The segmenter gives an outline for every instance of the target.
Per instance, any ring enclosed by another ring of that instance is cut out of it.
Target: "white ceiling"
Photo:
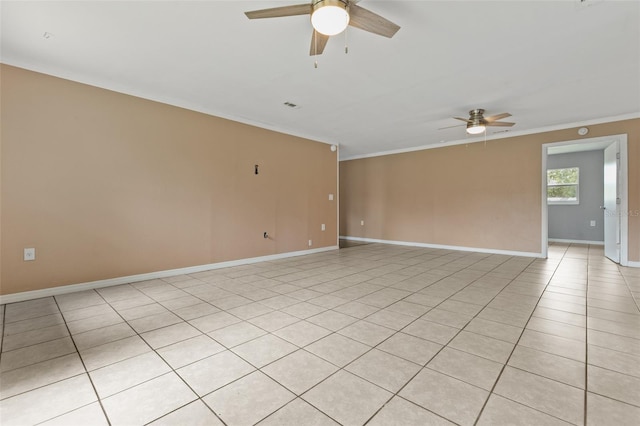
[[[345,35],[332,37],[314,69],[314,58],[308,56],[311,28],[308,16],[247,20],[243,11],[301,3],[297,1],[57,1],[1,1],[1,62],[296,135],[340,145],[341,159],[435,144],[479,140],[466,137],[464,127],[442,130],[437,128],[459,124],[452,116],[466,116],[471,108],[485,108],[488,115],[507,111],[514,115],[509,120],[517,123],[508,134],[603,119],[640,116],[640,2],[595,0],[537,1],[390,1],[364,0],[358,4],[402,26],[392,40],[351,28],[348,32],[349,54],[344,53]],[[282,105],[286,101],[300,105],[295,110]]]

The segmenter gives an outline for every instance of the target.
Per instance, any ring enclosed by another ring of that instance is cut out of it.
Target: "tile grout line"
[[[526,407],[531,408],[531,409],[550,416],[555,417],[548,413],[544,412],[532,407],[525,405]],[[552,277],[553,279],[553,274],[549,279],[546,286],[545,285],[545,290],[551,282]],[[502,373],[502,370],[500,374],[497,378],[494,384],[494,388],[495,388],[495,384],[497,384],[499,378]],[[527,320],[527,324],[531,318],[532,317],[535,310],[535,308],[534,308],[531,315],[530,316],[528,322]],[[538,299],[538,301],[541,299],[544,293],[544,291],[543,291]],[[546,378],[545,376],[541,376],[538,374],[532,373],[530,374],[534,374],[539,377],[542,377]],[[558,262],[558,266],[556,266],[556,271],[562,262],[560,262],[562,261]],[[524,332],[526,328],[526,323],[521,334],[521,336]],[[504,371],[504,366],[505,368],[508,362],[508,358],[507,361],[504,365],[503,368]],[[514,345],[514,349],[511,351],[515,350],[517,343]],[[563,255],[562,260],[564,260],[565,259],[565,255]],[[507,284],[503,289],[507,287],[510,284]],[[511,282],[517,278],[516,276],[515,278],[511,280]],[[520,402],[514,401],[515,402],[519,404],[521,404]],[[447,300],[453,296],[451,296],[448,298],[444,300]],[[422,368],[428,368],[426,365]],[[567,250],[566,249],[564,253],[566,254]],[[490,303],[489,301],[485,307]],[[492,394],[493,392],[493,388],[491,392]],[[521,273],[525,271],[524,269]],[[482,410],[479,415],[482,413]],[[536,306],[537,308],[537,304],[536,302]],[[433,356],[437,356],[437,354]],[[454,379],[456,379],[456,378],[454,376]],[[486,402],[485,400],[485,404],[486,406]],[[530,262],[529,267],[531,264]],[[509,359],[511,356],[510,354]],[[424,407],[420,407],[423,408],[424,410]],[[462,290],[461,288],[460,292]],[[430,358],[433,359],[433,358],[434,357]],[[555,270],[554,273],[555,275]],[[441,302],[442,303],[445,301]],[[585,318],[586,320],[586,315]],[[586,326],[585,329],[586,331]],[[453,338],[450,340],[451,341]],[[585,364],[586,366],[586,361]],[[522,370],[525,371],[527,370]],[[448,376],[451,377],[453,376]],[[476,385],[471,385],[474,386]],[[484,410],[484,405],[483,408]],[[580,260],[582,260],[581,258]],[[586,260],[585,258],[584,260]],[[465,352],[464,350],[463,352]],[[461,379],[457,379],[459,380]],[[552,378],[551,380],[553,380]],[[507,399],[509,399],[508,397]],[[409,402],[411,402],[410,400]],[[479,417],[477,418],[479,419]],[[502,293],[502,290],[501,291]],[[497,295],[496,296],[497,298]],[[518,340],[519,342],[519,339]]]
[[[424,370],[425,368],[429,368],[430,370],[435,371],[435,370],[430,369],[427,365],[430,361],[434,359],[444,348],[448,347],[448,343],[451,342],[458,334],[463,331],[467,324],[468,325],[473,319],[477,318],[477,315],[488,306],[488,304],[501,294],[503,290],[510,284],[521,274],[535,261],[531,261],[525,268],[523,268],[519,274],[511,279],[508,283],[507,282],[497,294],[486,303],[484,305],[482,309],[477,313],[461,328],[459,330],[453,337],[449,339],[449,341],[438,350],[430,359],[412,378],[407,381],[408,382],[398,390],[393,396],[397,396],[402,399],[420,407],[428,411],[434,413],[424,407],[418,405],[413,402],[402,397],[398,395],[407,384],[420,373],[420,371]],[[448,297],[433,307],[431,307],[430,311],[436,308],[443,303],[448,300],[456,294],[457,294],[473,284],[475,282],[481,278],[484,277],[489,274],[497,268],[502,265],[509,261],[509,260],[513,258],[513,256],[509,258],[500,263],[495,265],[492,269],[485,271],[485,273],[481,276],[475,279],[465,286]],[[439,373],[445,375],[454,379],[468,384],[472,386],[477,387],[477,386],[466,382],[463,380],[456,378],[444,373]],[[371,420],[384,406],[384,404],[382,408],[381,406],[367,422]],[[426,313],[419,317],[411,323],[404,327],[403,328],[403,329],[419,319],[421,319]],[[475,264],[481,261],[482,260],[480,260],[470,265],[469,265],[463,269],[462,270],[466,269]],[[441,280],[438,280],[433,283],[426,287],[428,287],[436,283]],[[442,277],[441,279],[448,277],[451,275],[455,274],[455,272],[446,277]],[[436,413],[433,414],[440,416],[438,417],[444,418]],[[389,338],[385,339],[385,341],[392,337],[391,335]],[[402,330],[402,329],[398,331],[399,332],[403,331]],[[469,352],[463,351],[461,351],[467,353]],[[456,271],[456,272],[460,272],[461,271]],[[486,336],[484,337],[488,337],[490,336]],[[497,379],[496,377],[496,381],[497,383]],[[390,400],[386,402],[388,403]],[[414,294],[416,293],[415,291]],[[447,311],[450,312],[452,311]],[[491,321],[494,322],[496,321]],[[440,323],[435,323],[438,324]],[[475,354],[470,354],[473,355]]]
[[[55,296],[51,296],[56,304],[57,308],[63,319],[66,328],[69,333],[69,337],[74,345],[75,351],[82,363],[86,373],[88,377],[93,388],[97,398],[98,403],[99,402],[106,419],[111,425],[111,423],[107,414],[102,404],[102,399],[99,395],[96,389],[90,374],[85,365],[84,360],[80,354],[80,352],[77,347],[76,343],[67,325],[67,322],[62,311],[61,311]],[[131,327],[135,334],[137,336],[149,347],[151,351],[155,353],[166,363],[163,357],[143,339],[142,337],[120,314],[100,293],[93,289],[92,291],[105,301],[106,306],[107,305],[122,319],[124,323]],[[120,393],[130,389],[134,387],[150,381],[159,377],[160,377],[170,373],[168,372],[144,381],[137,384],[128,388],[122,390],[112,395],[109,395],[109,397]],[[113,365],[126,360],[134,358],[139,355],[134,356],[125,358],[125,359],[109,364],[100,367],[96,370]],[[184,381],[178,373],[174,370],[172,366],[167,364],[171,371],[174,372],[180,379]],[[115,340],[116,341],[104,343],[106,344],[116,342],[134,336],[129,336],[124,338]],[[172,412],[184,407],[182,406],[174,410],[161,416],[162,417],[166,416]],[[197,393],[187,384],[186,384],[194,393],[200,399]],[[86,330],[91,331],[98,330],[105,327],[101,327],[93,330]],[[195,401],[192,401],[185,405],[185,406],[191,403]],[[70,411],[71,412],[77,410],[78,408]],[[157,420],[157,418],[151,420],[153,421]],[[130,283],[125,285],[131,285]],[[160,328],[166,328],[165,326]],[[85,309],[83,308],[77,308],[80,309]],[[60,358],[59,356],[55,358]],[[37,388],[44,387],[41,386]],[[62,414],[67,414],[66,412]],[[58,381],[53,383],[60,382]],[[160,303],[154,301],[156,303]],[[99,305],[94,305],[97,306]],[[82,333],[77,333],[80,334]],[[100,346],[102,345],[97,345]],[[92,348],[87,348],[90,349]],[[83,407],[78,407],[81,408]],[[58,417],[60,416],[55,416]]]
[[[427,367],[428,363],[441,353],[455,337],[458,336],[471,321],[476,318],[479,313],[501,293],[503,289],[507,287],[517,276],[508,281],[510,283],[505,284],[500,292],[499,292],[489,301],[485,304],[481,310],[477,313],[469,320],[466,323],[462,328],[458,329],[458,332],[448,340],[448,342],[441,347],[420,369],[420,370],[413,375],[398,391],[393,394],[391,398],[370,417],[365,423],[365,425],[375,417],[382,409],[388,403],[396,396],[413,404],[418,405],[411,401],[406,399],[398,394],[416,377],[416,376],[426,368],[429,368],[431,371],[435,371],[428,367]],[[485,272],[483,275],[475,279],[468,284],[445,299],[429,310],[429,312],[448,300],[453,296],[457,294],[473,284],[479,279],[487,275],[500,266],[509,261],[509,260],[514,257],[510,257],[499,264],[490,270]],[[422,408],[448,421],[452,421],[430,410],[425,407],[419,406]],[[406,326],[403,329],[407,327],[423,317],[426,313],[416,319]],[[459,380],[464,383],[468,383],[459,379],[455,378],[453,379]],[[534,261],[532,261],[526,266],[528,267]],[[389,338],[385,339],[382,343],[392,337],[391,335]],[[473,265],[473,264],[464,268],[463,270]],[[439,280],[431,284],[432,285],[441,280]],[[452,376],[446,375],[450,378]],[[475,264],[481,261],[479,261],[474,263]]]
[[[108,424],[111,425],[111,422],[106,412],[101,399],[98,393],[92,378],[91,377],[84,361],[78,349],[75,341],[68,326],[61,309],[56,298],[52,297],[53,300],[63,320],[71,341],[75,349],[75,353],[78,357],[84,369],[86,375],[91,385],[101,409],[104,416]],[[56,417],[72,412],[83,407],[79,407],[68,412]]]
[[[237,356],[242,359],[250,365],[255,368],[255,370],[251,372],[241,376],[230,382],[224,385],[219,388],[215,389],[208,393],[206,394],[208,395],[221,389],[249,375],[250,374],[254,373],[255,371],[259,371],[263,374],[267,375],[267,377],[268,377],[273,380],[281,386],[284,386],[281,384],[266,374],[267,373],[262,372],[262,368],[263,368],[277,361],[284,357],[281,357],[277,359],[266,365],[259,368],[254,365],[250,362],[246,360],[239,355],[234,352],[229,348],[224,345],[221,344],[225,349],[233,353]],[[184,380],[170,364],[169,366],[173,372],[177,373],[176,374],[194,393],[199,398],[197,399],[202,400],[202,397],[199,396],[198,393],[193,390],[189,384],[184,381]],[[133,329],[136,334],[150,347],[152,351],[153,351],[164,360],[164,359],[155,349],[151,347],[137,331],[138,330]],[[154,300],[154,302],[159,304],[163,306],[164,307],[161,302],[156,301],[153,297],[148,295],[143,291],[140,289],[136,288],[136,290],[137,290]],[[220,309],[220,312],[224,312],[228,313],[233,316],[234,316],[240,320],[240,322],[243,322],[248,321],[236,316],[233,314],[231,314],[224,309]],[[189,294],[201,300],[205,303],[207,303],[215,307],[213,304],[190,293]],[[206,335],[213,340],[220,344],[220,342],[218,342],[206,333],[198,329],[203,335]],[[110,305],[109,306],[121,316],[118,311],[114,308],[113,308],[109,302],[105,300],[106,303]],[[243,343],[243,344],[257,339],[263,336],[260,336],[255,338]],[[293,392],[290,392],[297,397],[293,399],[299,398],[301,397],[297,395]],[[211,410],[214,414],[217,417],[222,421],[213,410]],[[188,325],[188,321],[181,318],[183,322],[187,323]],[[151,380],[154,380],[152,379],[154,378],[150,379],[139,384],[145,383]],[[253,301],[249,303],[259,303],[260,301]],[[165,307],[167,310],[173,313],[174,312],[170,309]],[[122,318],[124,322],[128,324],[128,321],[123,318]],[[262,329],[268,333],[266,334],[272,334],[274,333],[268,332],[269,331]],[[296,351],[299,350],[304,350],[303,348],[299,347],[298,348]],[[215,355],[216,354],[211,355],[211,356],[203,358],[204,359],[209,358]],[[170,411],[170,413],[166,413],[166,414],[160,417],[161,418],[171,413]],[[320,338],[315,341],[320,340],[327,336],[324,336]],[[173,412],[183,407],[178,407],[177,409],[172,411]],[[160,327],[159,329],[165,328],[170,326],[166,326],[164,327]],[[320,410],[319,411],[328,416],[327,414]],[[298,319],[301,320],[296,322],[304,321],[304,319]],[[173,286],[172,283],[166,283]],[[325,308],[325,311],[331,310]],[[267,417],[271,415],[274,413],[270,413]],[[309,345],[315,342],[316,341],[309,343]],[[194,363],[197,362],[199,361],[194,361]],[[264,420],[265,419],[261,419],[260,421]],[[359,285],[357,284],[359,283],[355,284],[353,285]],[[275,335],[273,335],[277,337],[279,336]],[[150,331],[154,331],[155,329],[154,330],[150,330]],[[372,279],[374,278],[376,277],[372,277]],[[204,282],[207,284],[210,284],[208,283]],[[103,299],[102,295],[100,295]],[[321,297],[323,296],[319,296],[317,297]],[[348,303],[350,302],[347,302],[344,304]],[[279,310],[275,310],[273,311],[277,311]],[[287,388],[285,387],[285,389],[289,389]],[[291,402],[290,400],[287,404],[290,402]],[[278,410],[281,408],[282,408],[281,406]],[[129,326],[131,327],[130,323]],[[285,326],[286,327],[281,327],[283,328],[287,327]],[[157,420],[156,418],[154,421]],[[222,422],[225,424],[227,423]],[[337,306],[342,306],[340,305],[339,305]],[[331,333],[329,334],[334,334],[332,333]],[[240,346],[238,345],[237,345],[235,346]],[[114,365],[112,364],[111,364],[109,365]],[[126,389],[131,389],[129,388],[128,388]],[[123,391],[118,392],[119,393]]]
[[[124,319],[121,315],[118,310],[113,307],[110,302],[107,301],[100,293],[96,292],[105,302],[112,309],[121,317],[124,323],[125,323],[131,327],[137,336],[141,338],[150,348],[150,349],[158,355],[166,364],[166,362],[162,356],[162,355],[157,352],[154,348],[150,346],[137,330],[136,330],[130,325],[128,320]],[[218,342],[206,333],[198,329],[199,332],[203,334],[200,335],[205,335],[218,343],[227,350],[233,353],[242,359],[257,370],[254,371],[262,370],[261,369],[256,367],[252,364],[231,350],[231,349],[224,345],[219,342]],[[131,286],[136,290],[140,292],[144,295],[154,300],[154,302],[150,304],[156,303],[162,306],[170,312],[172,313],[174,312],[170,309],[166,307],[160,302],[156,301],[153,297],[148,295],[143,291],[139,289],[131,284],[127,284]],[[200,300],[204,303],[206,303],[215,307],[220,310],[218,311],[220,312],[224,312],[228,313],[227,310],[218,308],[216,306],[209,302],[195,295],[188,293],[192,296]],[[208,393],[207,395],[216,391],[230,384],[239,380],[244,377],[245,377],[249,374],[253,373],[253,370],[252,372],[237,378],[231,382],[228,383],[223,386]],[[136,385],[126,389],[124,389],[116,393],[119,393],[132,388],[136,386],[147,382],[161,376],[157,376],[148,380],[146,380]],[[194,393],[200,400],[203,398],[198,395],[198,393],[193,390],[189,384],[185,382],[185,383]],[[173,372],[175,372],[178,377],[184,382],[184,380],[170,364],[169,366]],[[238,317],[233,314],[228,314],[237,318],[242,322],[248,321],[246,320],[241,319],[243,318]],[[169,327],[172,325],[167,325],[169,326],[166,326],[151,330],[148,331],[151,331],[160,330],[160,329]],[[182,318],[181,317],[182,322],[190,325],[188,321]],[[260,336],[245,342],[243,342],[243,344],[261,337],[262,336]],[[101,368],[116,364],[117,362],[110,364],[109,364],[99,368]],[[166,283],[165,281],[166,284],[171,285],[177,289],[182,290],[176,287],[171,283]],[[204,358],[203,359],[209,358],[217,354],[213,354]],[[266,331],[268,330],[263,330],[268,334],[272,334],[273,333]],[[259,301],[253,301],[249,303],[259,303]],[[186,365],[190,365],[201,360],[197,360],[192,363]],[[177,409],[172,411],[173,412],[183,407],[178,407]],[[299,322],[304,320],[302,319],[297,318],[300,320],[296,322]],[[129,357],[125,359],[125,360],[133,358],[134,357]],[[166,413],[166,414],[161,417],[163,417],[171,413]],[[270,364],[276,361],[278,360],[273,360]],[[125,338],[121,339],[119,339],[115,341],[126,339]],[[70,336],[73,341],[73,338],[71,334],[70,335]],[[210,283],[202,282],[205,284],[209,284]],[[120,360],[122,361],[117,361],[119,362],[124,361],[124,360]],[[92,330],[86,330],[89,331],[94,331]],[[185,366],[180,367],[181,368]],[[193,278],[196,279],[198,278]],[[81,309],[83,308],[78,308]],[[327,310],[329,309],[324,309]],[[278,310],[273,310],[276,311]],[[189,339],[184,339],[187,340]],[[75,346],[75,341],[74,344]],[[112,342],[107,342],[110,343]],[[180,342],[175,342],[178,343]],[[235,345],[238,346],[240,345]],[[300,349],[302,348],[297,348]],[[267,365],[263,366],[264,367]]]
[[[408,324],[400,330],[394,330],[394,333],[380,342],[375,346],[372,347],[368,350],[359,356],[355,358],[348,363],[341,367],[321,357],[318,357],[338,368],[337,370],[299,395],[293,394],[297,396],[296,397],[301,399],[325,415],[338,423],[337,420],[333,419],[330,415],[314,405],[309,401],[301,397],[302,396],[330,378],[334,376],[341,371],[345,371],[348,374],[352,374],[361,379],[387,392],[392,393],[392,396],[374,413],[372,417],[376,415],[379,410],[383,408],[396,394],[394,394],[386,389],[356,374],[352,373],[345,369],[349,365],[353,363],[375,349],[381,344],[389,339],[398,333],[407,326],[411,324],[421,318],[424,314],[419,317],[415,318],[412,322]],[[318,356],[311,352],[305,349],[305,348],[318,341],[333,334],[337,334],[348,339],[358,343],[363,344],[363,343],[356,340],[350,337],[343,335],[337,332],[349,326],[348,324],[347,326],[343,327],[337,331],[334,331],[328,335],[323,337],[298,349],[304,351],[314,356]],[[380,311],[397,302],[396,301],[386,306],[381,308],[375,307],[379,309],[374,313],[370,314],[363,318],[357,318],[358,321],[365,321],[366,318]],[[438,280],[434,282],[423,288],[423,289],[428,287],[443,279],[448,277],[460,271],[456,271],[442,277]],[[372,294],[379,291],[390,288],[390,286],[386,286],[376,291],[368,294]],[[412,292],[412,293],[397,301],[403,300],[407,297],[419,292]],[[413,377],[419,373],[423,367],[416,373],[416,374],[409,379],[407,383],[413,379]],[[276,380],[272,378],[277,383],[282,386],[288,389],[288,388],[280,383]],[[267,365],[269,365],[276,362],[284,357],[275,360],[271,363]],[[265,417],[266,418],[272,415],[279,410],[277,410]],[[347,304],[359,299],[357,299],[344,303]],[[364,424],[368,423],[371,418],[368,418]],[[373,277],[369,280],[365,281],[366,282],[378,277]],[[437,257],[442,257],[448,254],[444,254]],[[456,260],[452,260],[444,264],[452,262]],[[345,304],[335,306],[338,307]],[[372,323],[371,324],[377,325],[379,324]],[[485,276],[488,272],[482,275]],[[438,415],[439,417],[444,418],[444,417]],[[444,303],[444,300],[441,302],[439,303]],[[261,368],[267,367],[266,365]],[[474,262],[474,264],[480,262]],[[368,347],[369,345],[364,344]],[[476,281],[475,279],[472,283]],[[467,286],[471,284],[470,282]],[[332,308],[327,310],[332,310]],[[407,360],[409,362],[413,362],[408,360]],[[266,375],[271,378],[271,376]],[[432,307],[430,310],[434,308]],[[436,413],[433,414],[437,415]],[[409,279],[409,277],[406,278]],[[381,326],[387,328],[387,327]],[[408,267],[410,266],[405,266]],[[371,268],[374,269],[376,268]],[[401,268],[404,269],[406,268]],[[359,284],[354,284],[357,285]],[[364,297],[366,296],[361,296]],[[367,305],[370,306],[372,305]],[[400,358],[403,359],[405,358]],[[418,365],[420,364],[415,364]],[[267,373],[262,373],[265,374]]]
[[[2,360],[4,344],[5,342],[5,338],[4,334],[6,322],[6,314],[7,306],[3,304],[2,313],[2,325],[0,328],[0,332],[2,333],[0,336],[1,337],[0,344],[0,361]]]
[[[589,245],[587,252],[587,273],[585,297],[585,356],[584,379],[584,388],[583,411],[583,425],[587,425],[588,417],[588,383],[589,361],[589,301],[588,303],[589,295],[589,268],[591,260],[591,256],[588,255],[591,250],[591,245]]]
[[[622,266],[618,264],[617,263],[617,268],[618,272],[622,278],[625,283],[627,290],[628,290],[631,297],[631,300],[635,303],[636,307],[640,313],[640,304],[638,300],[637,300],[626,276],[622,272],[620,268],[622,268]]]
[[[590,393],[588,389],[588,374],[589,364],[588,360],[589,350],[588,351],[589,343],[588,339],[589,323],[589,317],[588,313],[589,309],[588,299],[589,285],[589,276],[587,273],[587,300],[585,304],[586,317],[585,338],[585,378],[584,401],[584,424],[587,425],[588,405],[588,394]],[[617,271],[623,279],[631,296],[631,299],[635,302],[633,295],[626,279],[620,270],[620,265],[616,264]],[[596,392],[591,392],[602,397],[633,406],[637,406],[610,396],[601,394]],[[612,370],[607,367],[597,367],[605,370],[617,372],[616,370]],[[605,332],[608,334],[624,337],[628,337],[629,336],[619,335],[615,333]],[[609,350],[626,354],[626,352],[621,352],[610,348]],[[589,256],[587,265],[589,266],[591,256]],[[610,309],[602,308],[598,308],[609,311]],[[589,245],[589,252],[591,248],[591,245]],[[616,312],[620,312],[620,311],[610,310]]]
[[[288,354],[276,359],[269,363],[259,368],[257,367],[247,360],[246,360],[241,356],[234,352],[229,348],[228,349],[225,345],[221,345],[226,348],[225,349],[230,351],[256,369],[255,371],[259,371],[263,374],[264,374],[280,386],[282,386],[290,392],[295,396],[295,398],[288,402],[282,407],[280,407],[260,420],[261,421],[271,416],[292,401],[299,399],[310,405],[323,414],[338,423],[340,422],[338,422],[326,413],[307,401],[302,398],[302,394],[298,395],[294,392],[290,391],[287,387],[281,384],[281,383],[274,379],[270,376],[262,371],[262,368],[266,367],[274,363],[288,355],[290,354]],[[236,379],[231,382],[224,385],[217,389],[215,389],[207,394],[208,395],[209,395],[235,382],[236,382],[249,374],[253,374],[253,370],[252,372],[242,376]],[[330,375],[320,382],[308,389],[303,393],[305,393],[312,389],[319,384],[323,382],[341,370],[340,366],[337,371]],[[328,330],[332,332],[329,335],[321,337],[313,342],[308,343],[310,344],[305,345],[305,347],[308,346],[319,340],[320,340],[332,334],[336,334],[338,333],[331,330]],[[376,277],[371,277],[370,279],[359,283],[354,283],[353,285],[345,287],[345,288],[349,288],[363,283],[375,278]],[[303,321],[307,321],[305,320],[310,317],[304,318],[295,317],[299,320],[295,322],[297,323]],[[304,349],[304,347],[299,347],[293,352],[297,352],[298,350],[302,350],[306,352],[306,353],[310,353],[308,351]],[[259,328],[263,330],[269,334],[274,335],[275,337],[279,337],[277,335],[273,334],[273,333],[263,329],[261,327],[257,326]],[[327,308],[323,306],[320,306],[326,310],[322,311],[324,312],[334,309],[332,308]],[[351,274],[347,275],[348,276],[354,275],[363,272],[361,271],[359,272],[355,272]],[[334,307],[334,308],[351,302],[353,301],[349,301],[342,304],[335,306]],[[295,304],[305,302],[309,303],[308,300],[302,300]],[[243,343],[242,344],[258,339],[260,336]],[[306,289],[309,287],[302,287],[299,289]],[[374,269],[376,268],[368,268],[370,269],[365,269],[367,270]],[[238,318],[242,321],[247,321],[240,318]],[[320,297],[324,296],[326,294],[322,294]],[[281,310],[277,309],[273,311],[279,311]],[[282,327],[280,329],[288,327],[286,326]],[[276,276],[275,280],[279,281]],[[289,282],[285,282],[283,283],[290,284]],[[255,302],[260,303],[260,300]],[[312,354],[313,356],[317,356],[318,355]],[[287,295],[285,294],[280,294],[283,295]],[[270,279],[272,278],[268,278],[266,279]],[[226,310],[222,311],[226,312]],[[324,281],[327,282],[329,281]],[[330,293],[325,293],[328,294]],[[238,346],[240,345],[235,345]],[[298,345],[293,345],[296,346]]]
[[[270,376],[266,373],[262,371],[263,368],[268,366],[289,355],[289,353],[259,368],[256,367],[252,364],[249,361],[245,360],[247,362],[263,374],[264,374],[280,386],[282,386],[294,395],[296,397],[292,401],[297,399],[301,400],[313,407],[321,413],[331,419],[335,421],[339,424],[339,422],[328,414],[308,401],[302,398],[303,394],[308,392],[312,389],[336,374],[340,371],[344,369],[344,367],[340,367],[330,362],[328,362],[338,368],[335,372],[331,374],[324,379],[319,382],[299,395],[292,391],[288,388]],[[314,341],[309,343],[303,347],[298,347],[294,352],[301,350],[313,356],[318,356],[305,349],[305,348],[314,343],[320,340],[333,334],[340,334],[336,332],[338,331],[328,330],[328,331],[332,332],[327,335],[319,338]],[[269,414],[259,421],[262,421],[271,416],[281,409],[285,406],[288,405],[291,401],[284,405],[284,406],[280,407]],[[354,299],[339,305],[337,305],[332,308],[326,308],[322,306],[326,310],[322,312],[332,311],[334,307],[335,308],[355,301]],[[245,375],[209,393],[208,395],[218,390],[223,388],[236,381],[242,378],[247,376]],[[349,288],[358,285],[376,278],[377,277],[371,277],[370,279],[359,283],[355,283],[352,285],[344,288]],[[309,317],[303,319],[295,317],[300,320],[295,323],[297,323],[302,321],[306,321]],[[389,287],[385,287],[368,294],[372,294],[376,292],[384,289]],[[244,360],[244,358],[232,351],[234,354]],[[348,276],[357,274],[362,272],[355,272],[349,275]],[[343,336],[344,337],[356,341],[348,336]],[[273,334],[273,333],[263,329],[265,331],[269,334]],[[361,318],[357,318],[353,317],[357,320],[364,320]],[[373,350],[373,346],[369,351],[365,352],[367,353]],[[249,340],[250,341],[257,339],[259,337]],[[376,268],[370,268],[366,270],[375,269]],[[378,311],[383,309],[385,308],[379,308]],[[327,361],[322,358],[319,359],[323,359],[326,363]],[[285,326],[280,329],[288,327]],[[305,300],[300,302],[306,302]],[[349,325],[341,328],[345,328]],[[227,350],[231,350],[228,347]],[[379,387],[378,385],[372,384],[374,385]],[[322,297],[321,295],[317,297]],[[273,335],[277,337],[279,336]],[[361,357],[355,358],[357,359]],[[326,293],[329,294],[331,293]],[[280,310],[275,310],[278,311]],[[297,346],[299,345],[294,345]]]
[[[534,313],[547,288],[551,282],[562,262],[566,254],[566,250],[555,268],[553,274],[549,278],[535,305],[532,310],[530,315],[523,327],[521,332],[510,353],[508,358],[507,358],[494,382],[489,394],[476,418],[473,426],[477,425],[487,404],[497,385],[500,379],[519,343],[525,331],[528,324],[533,316]],[[534,409],[536,409],[524,404],[518,403]],[[544,413],[550,416],[552,414]]]
[[[412,322],[406,325],[406,326],[399,330],[394,330],[392,331],[396,331],[391,335],[368,350],[345,365],[341,367],[332,363],[332,362],[328,361],[326,361],[333,365],[339,368],[338,369],[338,370],[328,376],[308,389],[298,396],[300,398],[324,414],[333,419],[333,418],[323,411],[305,399],[302,398],[302,395],[310,391],[314,388],[318,386],[322,383],[326,381],[331,377],[335,375],[341,371],[345,371],[348,374],[353,374],[357,377],[383,390],[387,392],[389,392],[387,389],[384,388],[372,382],[367,379],[360,376],[356,374],[352,373],[344,368],[361,358],[368,353],[372,351],[377,348],[380,344],[386,341],[398,333],[400,333],[402,329],[403,329],[414,322],[421,318],[424,314],[419,317],[415,318]],[[389,306],[414,294],[419,292],[410,292],[412,293],[408,295],[403,298],[388,305],[384,307],[378,308],[377,306],[375,307],[379,310],[375,312],[377,313],[381,310],[385,309]],[[456,271],[442,277],[436,281],[424,287],[423,288],[423,289],[435,284],[436,283],[441,280],[455,274],[456,273],[460,271]],[[374,413],[372,417],[374,416],[398,393],[395,393],[395,394],[391,392],[389,393],[392,393],[392,395],[387,402]],[[339,335],[354,341],[362,344],[362,342],[358,342],[358,341],[347,336],[342,335],[340,334],[336,331],[337,332],[333,332],[329,335],[334,334],[339,334]],[[314,354],[305,349],[305,348],[310,345],[314,343],[312,342],[300,349],[315,356],[318,356]],[[478,277],[461,289],[456,292],[455,294],[472,284],[474,282],[481,277]],[[481,259],[463,268],[463,270],[481,261],[483,259]],[[501,265],[509,260],[510,259],[504,259],[506,260],[502,262],[494,267],[492,270]],[[407,381],[407,383],[413,379],[413,377],[419,373],[423,367],[418,371],[418,372]],[[360,318],[359,321],[364,321],[367,317],[372,315],[376,313],[372,313],[373,314],[371,314],[364,318]],[[459,259],[460,258],[458,258],[445,263],[443,265],[453,262]],[[377,291],[379,291],[390,288],[392,287],[388,286],[387,286]],[[488,274],[491,270],[485,272],[482,276],[484,276]],[[371,417],[365,421],[365,425],[369,420],[370,422]],[[400,270],[407,268],[411,266],[406,265],[405,268],[401,268]],[[443,256],[439,256],[437,257],[442,257],[448,255],[448,253],[446,254],[441,255]],[[276,379],[276,381],[279,385],[283,386],[285,385],[280,384]],[[442,303],[449,298],[447,298],[441,302],[439,303]],[[349,326],[347,324],[347,326],[346,326],[340,329],[343,329]],[[349,302],[344,303],[346,304],[352,302],[353,302],[353,300]],[[373,277],[370,279],[374,279],[378,277]],[[379,324],[372,323],[371,324],[377,325]],[[339,305],[335,307],[342,306],[343,305]],[[411,277],[407,277],[408,280]],[[321,338],[317,340],[321,340],[323,338]],[[320,358],[324,360],[324,358],[320,357]],[[278,360],[276,360],[272,362],[276,362]],[[444,417],[437,415],[440,417],[444,418]],[[382,327],[387,328],[389,327],[386,327],[382,326]],[[434,308],[432,306],[432,308],[430,310]],[[269,414],[272,415],[273,413]],[[365,345],[368,346],[370,345]],[[413,361],[408,361],[411,362]]]
[[[178,407],[166,413],[159,417],[155,418],[146,423],[151,423],[172,413],[186,406],[191,404],[196,401],[201,401],[213,414],[216,418],[222,422],[222,424],[226,426],[226,422],[225,422],[204,402],[200,396],[182,377],[173,367],[173,366],[166,361],[164,357],[144,339],[141,335],[120,313],[100,294],[96,291],[101,298],[110,306],[123,321],[125,323],[133,330],[136,336],[140,338],[142,342],[148,346],[151,351],[156,355],[169,367],[170,371],[151,378],[143,381],[109,396],[110,397],[134,388],[137,386],[144,384],[163,376],[171,373],[175,374],[187,387],[196,397],[196,399]],[[148,295],[140,289],[136,288],[136,290],[142,293],[154,301],[154,303],[160,304],[162,306],[174,315],[178,316],[183,322],[190,325],[187,321],[180,317],[171,310],[165,307],[160,302],[156,301],[153,297]],[[130,359],[140,355],[135,355],[135,356],[126,358],[122,360],[101,367],[99,368],[103,368]],[[157,329],[150,330],[148,331],[153,331],[171,326],[172,325],[168,325]],[[209,303],[196,296],[193,296],[206,303]],[[170,283],[166,283],[179,290],[181,290],[174,286]],[[110,423],[110,421],[105,411],[105,415]],[[203,335],[207,335],[199,330]],[[102,401],[102,399],[98,396],[99,400]]]

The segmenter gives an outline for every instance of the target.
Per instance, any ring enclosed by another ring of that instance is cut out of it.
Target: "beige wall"
[[[337,158],[327,145],[16,68],[2,65],[1,78],[1,293],[6,294],[164,270],[308,249],[308,239],[313,240],[313,248],[337,245],[337,201],[328,201],[328,194],[337,192]],[[36,247],[37,259],[31,263],[22,261],[24,247]],[[254,164],[259,164],[260,175],[254,175]],[[264,230],[273,237],[269,240],[262,239]],[[326,223],[326,231],[321,232],[321,223]]]
[[[538,253],[541,246],[541,144],[580,139],[575,128],[523,136],[483,142],[340,162],[340,235],[356,237]],[[629,261],[640,261],[640,120],[636,119],[590,126],[589,138],[628,133]]]

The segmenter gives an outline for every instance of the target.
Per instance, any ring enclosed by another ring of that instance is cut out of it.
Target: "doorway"
[[[600,207],[603,211],[604,243],[604,254],[611,260],[624,266],[628,264],[627,252],[628,246],[628,218],[624,212],[628,211],[627,190],[627,134],[585,139],[545,144],[542,145],[542,240],[541,255],[546,258],[548,254],[549,234],[549,209],[547,201],[547,181],[548,155],[554,154],[600,150],[604,153],[604,189],[601,197],[605,200]]]

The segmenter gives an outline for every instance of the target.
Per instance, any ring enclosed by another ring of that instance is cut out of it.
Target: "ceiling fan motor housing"
[[[469,113],[470,117],[467,125],[467,129],[470,128],[474,127],[483,126],[487,124],[486,120],[484,119],[483,115],[485,111],[484,109],[476,109],[469,111]]]
[[[484,121],[484,119],[483,115],[485,111],[484,109],[476,109],[469,111],[470,119],[471,120],[476,121],[474,120]]]
[[[342,7],[346,9],[347,9],[349,5],[349,1],[347,0],[314,0],[312,3],[312,12],[321,7],[328,6],[335,6]]]

